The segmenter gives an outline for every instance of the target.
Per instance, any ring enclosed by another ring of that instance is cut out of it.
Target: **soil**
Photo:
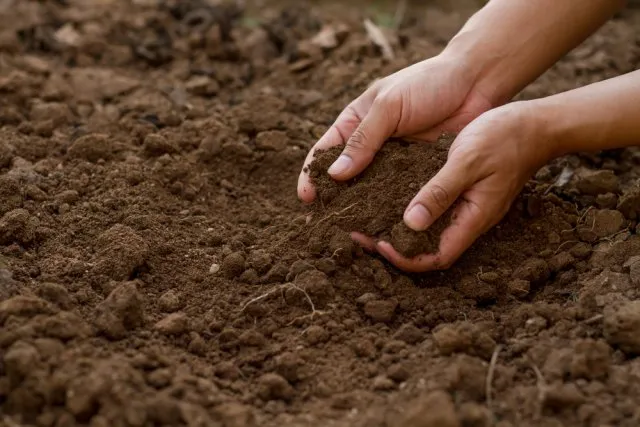
[[[446,137],[433,144],[411,144],[400,141],[390,141],[385,144],[370,166],[360,175],[349,182],[340,183],[335,181],[326,173],[328,168],[337,158],[341,152],[342,147],[317,152],[313,161],[309,167],[311,181],[317,189],[318,198],[315,204],[314,220],[310,221],[310,226],[331,233],[335,225],[345,232],[357,231],[367,235],[391,242],[398,251],[409,258],[423,253],[432,253],[437,250],[441,233],[450,221],[451,211],[447,212],[426,231],[416,232],[408,228],[402,220],[404,210],[420,188],[439,171],[446,161],[448,150],[454,138]],[[327,240],[327,234],[317,237],[322,240]]]
[[[342,185],[323,209],[302,207],[295,194],[296,180],[307,151],[348,103],[375,79],[438,52],[464,20],[466,10],[410,7],[396,33],[387,28],[396,57],[389,61],[367,37],[362,18],[385,22],[377,11],[355,4],[264,4],[252,10],[238,4],[200,1],[2,1],[0,6],[0,426],[268,426],[636,426],[640,421],[640,226],[640,152],[637,148],[568,156],[543,167],[528,184],[503,221],[484,236],[448,271],[409,276],[353,245],[346,231],[352,220],[371,227],[365,202],[377,200],[382,225],[371,232],[391,234],[403,211],[398,183],[375,192],[371,176],[391,180],[388,163],[408,166],[392,177],[406,188],[423,183],[444,157],[423,154],[437,148],[390,143],[359,182]],[[521,93],[520,99],[546,95],[631,71],[640,65],[640,11],[630,7]],[[337,212],[359,201],[349,212],[363,217],[339,218]],[[406,160],[419,152],[426,163],[415,166]]]

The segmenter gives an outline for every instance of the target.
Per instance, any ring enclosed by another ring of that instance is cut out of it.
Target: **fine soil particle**
[[[448,141],[430,145],[389,140],[366,171],[348,183],[334,183],[325,172],[341,148],[319,154],[311,169],[322,198],[309,210],[295,196],[296,181],[306,154],[346,105],[381,77],[440,52],[468,14],[453,1],[443,11],[430,2],[408,2],[405,17],[397,26],[380,26],[396,57],[387,60],[361,25],[370,5],[326,2],[252,2],[184,0],[0,2],[0,422],[3,426],[218,426],[225,427],[328,426],[456,426],[639,426],[640,282],[640,152],[638,148],[571,155],[545,165],[526,186],[502,221],[478,240],[449,270],[409,275],[355,245],[348,232],[359,231],[390,241],[407,255],[434,250],[447,217],[423,233],[407,232],[401,217],[410,200],[446,160]],[[620,14],[521,93],[518,100],[547,96],[640,68],[640,10],[632,8]],[[396,12],[395,1],[375,12],[377,24]]]
[[[412,144],[400,141],[389,141],[383,147],[366,170],[354,179],[342,183],[334,181],[327,173],[327,169],[337,159],[343,147],[337,147],[324,151],[317,151],[314,160],[309,167],[309,174],[318,194],[318,198],[313,210],[312,225],[326,230],[335,225],[347,232],[357,231],[372,237],[389,241],[401,254],[411,257],[424,253],[432,253],[438,250],[440,234],[450,222],[451,210],[448,211],[426,231],[418,232],[409,229],[403,222],[403,213],[419,189],[431,179],[445,164],[449,147],[452,141],[452,137],[443,137],[435,144]]]

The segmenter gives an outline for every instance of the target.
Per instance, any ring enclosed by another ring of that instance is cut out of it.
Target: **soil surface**
[[[464,21],[467,10],[409,7],[396,31],[390,28],[389,15],[360,5],[261,5],[250,11],[236,4],[193,0],[0,1],[0,426],[404,426],[638,426],[640,417],[640,149],[570,155],[540,169],[502,222],[475,244],[449,271],[408,276],[356,247],[347,236],[348,226],[360,224],[374,234],[392,233],[412,192],[398,189],[419,188],[445,158],[438,148],[390,142],[368,173],[332,192],[323,209],[302,207],[295,194],[297,176],[307,151],[346,105],[376,78],[438,53]],[[521,99],[542,96],[628,72],[640,65],[640,12],[633,7],[618,16],[519,95]],[[361,20],[366,16],[383,25],[395,55],[391,60],[368,37]],[[381,177],[389,188],[372,183]]]

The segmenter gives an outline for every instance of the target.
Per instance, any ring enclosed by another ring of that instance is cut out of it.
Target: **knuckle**
[[[378,107],[387,109],[392,108],[396,105],[401,101],[401,97],[397,91],[392,90],[388,90],[379,94],[374,101],[374,106],[378,106]]]
[[[367,135],[362,127],[358,127],[353,133],[349,139],[347,143],[346,150],[357,152],[363,151],[367,146]]]
[[[439,270],[448,270],[453,264],[455,260],[450,257],[440,257],[437,262],[435,267]]]
[[[433,204],[439,209],[443,211],[447,209],[450,204],[450,197],[448,192],[445,188],[437,184],[430,187],[428,191],[428,197]]]

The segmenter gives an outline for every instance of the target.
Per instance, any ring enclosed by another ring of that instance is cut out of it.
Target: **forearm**
[[[545,98],[526,102],[531,112],[535,116],[539,126],[544,130],[551,157],[579,151],[594,151],[640,145],[640,70],[625,75]]]
[[[492,0],[481,10],[473,16],[447,46],[445,53],[462,59],[472,70],[476,83],[476,89],[496,106],[508,101],[570,50],[579,44],[608,20],[626,2],[618,0]]]

